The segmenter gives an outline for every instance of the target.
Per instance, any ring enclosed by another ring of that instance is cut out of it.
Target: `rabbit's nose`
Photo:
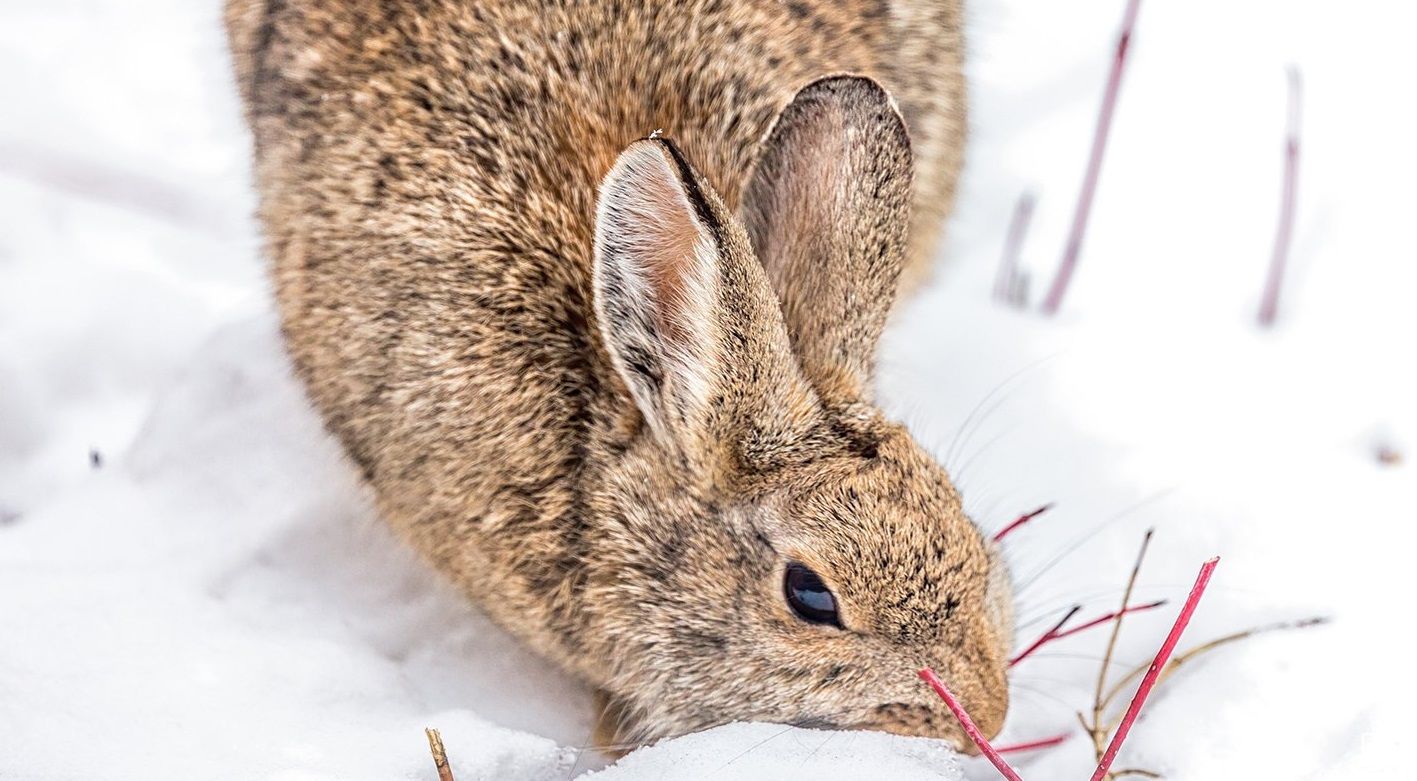
[[[1001,675],[994,675],[987,671],[966,669],[946,679],[932,672],[922,671],[921,676],[931,687],[942,686],[958,707],[962,710],[985,737],[991,739],[1001,731],[1007,713],[1009,697],[1006,679]],[[939,697],[933,704],[951,723],[954,728],[959,726],[951,705],[945,701],[945,693],[941,692]],[[971,740],[963,739],[960,748],[970,753],[975,753],[976,749]],[[963,738],[962,727],[955,732]]]

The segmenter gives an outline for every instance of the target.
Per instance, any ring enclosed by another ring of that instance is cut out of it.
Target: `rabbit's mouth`
[[[964,753],[975,754],[977,750],[964,734],[949,712],[932,706],[914,703],[894,702],[875,706],[867,718],[846,728],[880,731],[907,736],[943,739],[953,743],[956,749]],[[990,734],[996,734],[1002,727],[1004,708],[981,708],[981,713],[986,714],[988,720],[981,723],[981,728]],[[997,712],[997,718],[990,715]]]
[[[804,717],[792,721],[791,726],[804,729],[823,730],[837,730],[852,729],[851,725],[844,725],[835,720],[822,717]]]

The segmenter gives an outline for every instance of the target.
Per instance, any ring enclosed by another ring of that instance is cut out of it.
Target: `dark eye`
[[[836,599],[818,575],[806,566],[796,563],[789,563],[784,578],[784,592],[789,605],[798,616],[809,623],[824,624],[842,628],[839,617]]]

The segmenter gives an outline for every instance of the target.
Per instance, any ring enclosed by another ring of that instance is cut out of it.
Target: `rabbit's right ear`
[[[722,375],[718,311],[721,253],[719,221],[691,169],[671,143],[658,139],[645,139],[628,146],[602,182],[597,209],[594,275],[595,305],[601,331],[614,364],[651,429],[663,437],[693,429],[707,413],[710,392]]]
[[[887,92],[877,83],[865,77],[839,76],[818,80],[801,89],[779,116],[764,142],[755,171],[742,199],[741,216],[756,252],[778,297],[793,348],[805,373],[827,401],[848,402],[869,397],[877,343],[895,297],[910,216],[912,158],[906,127]]]

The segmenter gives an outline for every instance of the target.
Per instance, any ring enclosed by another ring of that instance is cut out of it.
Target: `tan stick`
[[[1129,577],[1122,599],[1121,607],[1117,613],[1096,682],[1092,722],[1090,726],[1084,721],[1084,727],[1093,741],[1097,761],[1101,761],[1106,748],[1106,741],[1110,729],[1102,729],[1102,717],[1105,709],[1103,695],[1107,675],[1119,636],[1121,627],[1144,560],[1154,533],[1154,528],[1146,532]]]
[[[438,729],[426,728],[425,732],[438,774],[439,781],[455,781],[447,757],[445,748]]]
[[[1277,623],[1255,627],[1220,637],[1188,650],[1170,661],[1162,672],[1158,680],[1158,685],[1166,680],[1181,666],[1208,652],[1229,644],[1260,634],[1283,630],[1306,628],[1326,623],[1328,619],[1324,617],[1314,617],[1298,621]],[[1129,683],[1146,672],[1148,666],[1144,665],[1132,670],[1110,689],[1100,703],[1104,711]],[[1108,725],[1109,731],[1117,725],[1115,720]]]

